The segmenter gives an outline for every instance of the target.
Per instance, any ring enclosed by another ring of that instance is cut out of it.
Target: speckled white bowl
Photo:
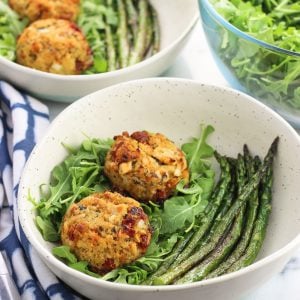
[[[87,297],[94,299],[111,300],[115,299],[130,300],[134,299],[145,300],[204,299],[216,300],[235,299],[263,283],[275,273],[280,271],[292,254],[295,247],[300,246],[300,184],[300,154],[300,140],[297,134],[288,123],[270,109],[250,97],[231,89],[205,85],[197,82],[179,79],[166,79],[162,78],[134,81],[107,88],[87,96],[71,105],[58,116],[43,139],[31,154],[23,174],[19,190],[19,213],[22,226],[29,240],[44,261],[55,274],[72,287]],[[27,198],[29,189],[32,196],[39,199],[39,186],[49,181],[50,170],[64,159],[66,152],[61,144],[63,142],[74,146],[79,145],[86,136],[104,138],[113,136],[126,130],[130,132],[145,129],[150,131],[163,133],[179,144],[191,137],[199,135],[200,123],[210,124],[215,127],[215,131],[208,141],[221,153],[235,155],[242,150],[243,143],[247,143],[254,154],[264,155],[271,142],[276,136],[280,137],[279,151],[275,161],[275,174],[273,208],[267,234],[262,251],[254,264],[237,272],[216,278],[192,284],[171,286],[135,286],[112,283],[93,278],[68,267],[51,254],[52,244],[44,241],[34,222],[34,212]]]
[[[114,84],[130,80],[155,76],[159,75],[171,65],[187,41],[198,18],[199,13],[197,0],[150,0],[157,11],[160,25],[161,35],[161,49],[158,53],[147,59],[135,65],[122,69],[107,73],[88,75],[60,75],[52,74],[29,68],[10,61],[0,56],[0,79],[6,80],[40,99],[44,99],[62,102],[71,102],[100,89]]]

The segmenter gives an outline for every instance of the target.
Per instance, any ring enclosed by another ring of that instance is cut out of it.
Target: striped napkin
[[[0,250],[6,258],[14,281],[22,299],[36,299],[40,300],[47,299],[80,299],[71,289],[59,281],[40,259],[38,255],[29,243],[23,232],[18,219],[17,210],[17,198],[19,182],[23,168],[27,159],[35,144],[47,129],[49,124],[48,111],[47,107],[35,99],[24,94],[18,91],[6,82],[0,81]]]

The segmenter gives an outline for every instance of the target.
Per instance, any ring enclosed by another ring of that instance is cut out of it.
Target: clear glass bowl
[[[234,88],[249,94],[267,105],[276,111],[295,127],[300,128],[300,53],[294,52],[280,48],[259,40],[243,32],[232,25],[223,18],[214,8],[209,0],[199,0],[200,13],[205,34],[214,58],[221,72],[230,85]]]

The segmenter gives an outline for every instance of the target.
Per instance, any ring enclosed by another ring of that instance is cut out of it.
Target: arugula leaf
[[[117,269],[116,269],[106,274],[102,279],[111,281],[119,283],[123,283],[136,284],[143,282],[147,277],[148,272],[134,265],[131,266],[127,268]]]
[[[78,261],[75,255],[70,251],[70,247],[68,246],[62,245],[64,246],[59,246],[52,248],[52,253],[57,257],[64,260],[68,265],[70,267],[84,273],[94,277],[98,278],[102,277],[100,275],[89,270],[87,261]]]
[[[72,268],[88,275],[92,276],[93,277],[100,278],[102,277],[98,274],[89,270],[88,267],[88,262],[84,261],[77,261],[79,262],[69,263],[68,266]]]
[[[201,193],[185,196],[181,196],[173,197],[165,201],[164,206],[163,214],[162,215],[163,225],[161,229],[161,234],[171,233],[175,231],[187,231],[191,230],[195,223],[197,217],[200,213],[204,211],[207,205],[208,201],[202,201]]]
[[[53,225],[52,222],[46,219],[43,219],[39,216],[37,216],[35,220],[38,228],[41,232],[45,240],[51,242],[55,242],[59,240],[60,239],[60,235],[58,233],[56,229]]]
[[[190,206],[185,197],[181,196],[173,197],[165,201],[164,205],[163,222],[163,226],[161,232],[164,233],[169,233],[175,230],[180,229],[185,227],[186,222],[193,223],[195,215],[194,213],[193,206]]]
[[[202,126],[202,131],[201,136],[199,139],[193,138],[191,142],[190,143],[186,143],[182,145],[182,149],[185,154],[187,159],[190,172],[202,173],[203,172],[208,168],[206,164],[205,158],[211,158],[213,154],[213,148],[206,143],[206,140],[210,134],[215,130],[212,126],[208,125],[207,127]]]
[[[162,216],[162,223],[161,234],[167,234],[183,230],[190,231],[195,224],[198,216],[204,211],[214,185],[214,178],[215,174],[208,159],[213,156],[214,150],[207,142],[209,135],[215,130],[211,125],[202,127],[200,138],[193,138],[191,142],[182,145],[182,149],[186,156],[190,172],[190,179],[189,186],[185,187],[183,182],[180,182],[176,187],[178,194],[165,201]]]
[[[200,185],[196,184],[189,186],[191,187],[185,188],[186,184],[183,180],[178,183],[176,188],[178,192],[182,193],[183,194],[188,195],[197,193],[200,194],[202,193],[202,189]]]
[[[30,196],[29,199],[35,206],[38,215],[36,219],[38,226],[46,240],[57,241],[59,237],[58,233],[62,219],[68,207],[74,202],[91,194],[96,191],[107,189],[108,181],[103,174],[103,166],[105,157],[112,144],[112,140],[89,139],[82,144],[78,149],[67,148],[70,152],[69,156],[52,170],[50,184],[40,186],[41,196],[40,202],[35,201]]]
[[[112,26],[116,29],[118,23],[118,19],[117,14],[112,7],[108,7],[102,0],[86,0],[81,2],[81,7],[80,12],[77,23],[84,33],[91,48],[93,53],[94,61],[93,66],[86,71],[86,74],[92,74],[106,72],[108,68],[108,64],[106,56],[105,29],[106,23]]]
[[[69,264],[69,263],[72,264],[77,263],[77,259],[75,255],[70,251],[70,247],[68,246],[57,246],[52,249],[52,253],[57,257],[63,259]]]
[[[192,173],[190,176],[190,186],[193,187],[193,185],[197,185],[201,188],[202,192],[201,195],[203,199],[204,200],[208,200],[211,194],[212,190],[214,186],[215,172],[214,170],[210,168],[210,164],[206,170],[201,173]]]

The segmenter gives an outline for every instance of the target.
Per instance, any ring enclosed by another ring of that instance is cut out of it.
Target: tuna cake
[[[26,28],[17,40],[16,53],[17,62],[22,65],[39,70],[52,73],[70,75],[80,74],[85,70],[92,65],[93,61],[91,49],[85,37],[78,27],[73,23],[67,20],[49,19],[36,21]]]
[[[54,18],[59,19],[66,19],[71,21],[75,21],[79,13],[79,8],[80,0],[20,0],[9,0],[9,4],[11,8],[17,12],[21,17],[27,17],[30,22],[40,19]]]
[[[146,131],[137,131],[130,135],[126,132],[114,138],[114,143],[106,158],[104,171],[114,187],[119,191],[127,194],[140,201],[155,201],[160,202],[166,199],[173,194],[177,184],[182,180],[188,182],[189,175],[187,163],[184,153],[171,141],[166,137],[159,133],[150,133]]]
[[[107,192],[101,193],[95,193],[70,206],[65,215],[61,227],[61,239],[63,244],[69,246],[71,251],[76,255],[79,260],[87,261],[91,270],[100,274],[103,274],[113,269],[134,261],[145,253],[150,243],[152,233],[148,218],[140,205],[140,203],[129,197],[125,197],[118,193]]]

